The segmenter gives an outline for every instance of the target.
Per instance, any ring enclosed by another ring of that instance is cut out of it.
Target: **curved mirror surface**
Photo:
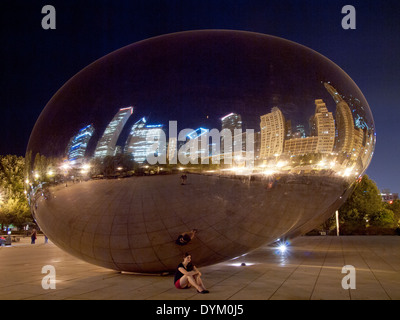
[[[361,91],[345,72],[327,58],[301,45],[272,36],[240,31],[193,31],[162,36],[135,43],[110,54],[88,66],[66,83],[52,98],[41,114],[31,135],[26,155],[27,169],[26,183],[33,214],[41,229],[57,245],[76,256],[95,264],[119,270],[142,272],[174,270],[183,253],[189,251],[197,265],[207,265],[235,257],[281,237],[299,235],[317,226],[330,216],[345,200],[353,185],[364,173],[372,157],[375,143],[374,123],[369,106]]]

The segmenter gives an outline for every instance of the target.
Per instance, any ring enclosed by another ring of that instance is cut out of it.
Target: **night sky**
[[[257,1],[206,1],[150,1],[100,1],[53,1],[2,0],[0,4],[1,73],[0,82],[0,154],[11,154],[24,155],[31,131],[43,108],[56,92],[72,77],[86,66],[109,53],[135,42],[156,36],[179,31],[211,29],[245,30],[273,35],[302,44],[322,54],[337,64],[355,81],[367,100],[374,116],[377,135],[375,154],[367,173],[377,184],[380,189],[387,188],[394,192],[400,192],[400,174],[398,168],[400,145],[397,141],[400,112],[398,101],[400,65],[400,4],[396,1],[307,1],[303,0]],[[42,30],[41,21],[44,16],[41,11],[45,4],[52,4],[57,10],[57,30]],[[356,30],[344,30],[341,25],[343,5],[352,4],[356,10]]]

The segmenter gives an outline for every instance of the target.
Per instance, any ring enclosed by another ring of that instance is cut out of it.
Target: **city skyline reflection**
[[[130,129],[125,145],[116,145],[122,130],[130,116],[134,115],[134,107],[121,108],[108,125],[97,145],[93,155],[87,155],[87,147],[95,129],[91,124],[86,126],[71,138],[66,148],[65,157],[58,160],[62,164],[61,169],[67,165],[72,168],[81,167],[84,174],[91,167],[90,162],[103,161],[106,156],[127,155],[130,160],[142,166],[151,165],[177,165],[181,168],[186,165],[211,164],[222,165],[207,168],[206,173],[225,173],[230,171],[242,174],[262,173],[269,176],[280,172],[297,173],[302,170],[325,171],[324,174],[335,174],[345,177],[360,177],[371,160],[374,147],[374,132],[359,113],[357,109],[351,110],[349,105],[336,89],[327,82],[323,85],[331,95],[336,104],[335,119],[322,99],[315,99],[315,114],[310,117],[308,128],[303,124],[292,126],[291,119],[286,119],[279,107],[272,107],[271,112],[260,116],[260,126],[259,131],[248,129],[243,133],[241,115],[232,112],[221,118],[221,130],[202,128],[181,130],[178,138],[176,122],[171,121],[167,131],[163,124],[149,125],[145,117],[140,118]],[[183,163],[178,160],[183,158],[188,160]],[[176,132],[171,129],[171,123]],[[150,155],[153,161],[149,161]]]

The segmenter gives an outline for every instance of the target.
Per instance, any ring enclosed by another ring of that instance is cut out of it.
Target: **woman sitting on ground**
[[[192,287],[192,286],[196,288],[198,293],[204,294],[209,292],[205,287],[201,279],[201,274],[199,270],[191,263],[191,256],[189,253],[185,253],[183,262],[179,264],[176,270],[174,281],[176,289],[183,289]]]

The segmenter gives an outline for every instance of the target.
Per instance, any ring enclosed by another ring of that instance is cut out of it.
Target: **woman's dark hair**
[[[187,271],[191,271],[193,270],[193,266],[192,262],[189,262],[187,266],[186,265],[186,269]],[[187,252],[184,254],[184,258],[188,257],[186,256],[191,256],[191,254]]]

